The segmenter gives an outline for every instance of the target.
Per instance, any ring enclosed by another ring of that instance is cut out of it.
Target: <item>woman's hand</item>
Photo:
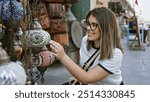
[[[59,43],[52,40],[48,43],[50,44],[50,48],[51,48],[53,53],[57,59],[61,60],[66,54],[64,50],[63,45],[62,47]]]

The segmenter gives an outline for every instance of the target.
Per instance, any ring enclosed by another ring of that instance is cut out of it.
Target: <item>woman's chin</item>
[[[92,37],[88,37],[88,38],[89,41],[93,41],[93,38]]]

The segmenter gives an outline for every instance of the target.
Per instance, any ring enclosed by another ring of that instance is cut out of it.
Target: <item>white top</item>
[[[91,67],[91,69],[96,66],[99,65],[97,66],[101,66],[98,68],[102,68],[109,73],[110,73],[110,75],[102,80],[98,81],[92,84],[107,85],[119,85],[121,83],[122,79],[121,72],[120,68],[121,68],[122,59],[123,55],[120,49],[116,48],[114,50],[114,54],[112,58],[110,59],[103,60],[103,61],[99,59],[99,56],[97,57]],[[88,51],[86,47],[87,45],[87,36],[86,36],[84,37],[83,38],[81,43],[80,54],[80,66],[82,67],[84,64],[91,56],[97,49],[93,48],[93,47]]]

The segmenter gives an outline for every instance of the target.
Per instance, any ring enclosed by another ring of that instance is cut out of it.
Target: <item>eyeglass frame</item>
[[[90,28],[93,32],[94,31],[97,29],[98,25],[99,24],[94,22],[90,23],[88,22],[90,21],[84,21],[84,25],[87,31],[87,27],[91,26],[90,27]],[[93,26],[94,28],[92,28]],[[96,27],[94,27],[94,26],[95,26]]]

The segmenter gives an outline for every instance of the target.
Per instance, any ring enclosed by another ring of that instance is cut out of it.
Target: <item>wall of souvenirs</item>
[[[80,45],[81,38],[83,37],[83,30],[80,24],[80,23],[75,17],[70,8],[72,4],[79,3],[79,0],[0,0],[0,41],[2,44],[0,50],[5,50],[8,54],[10,61],[4,61],[5,60],[5,54],[1,53],[0,54],[0,63],[2,66],[3,62],[3,61],[9,63],[9,62],[13,61],[14,62],[20,62],[22,66],[26,71],[27,76],[27,80],[26,84],[34,84],[39,77],[37,71],[38,70],[39,71],[42,78],[41,79],[42,83],[44,80],[43,75],[46,70],[50,65],[54,63],[56,59],[55,58],[50,49],[48,43],[50,40],[54,40],[58,42],[63,46],[70,57],[77,62],[79,60],[75,57],[78,52]]]

